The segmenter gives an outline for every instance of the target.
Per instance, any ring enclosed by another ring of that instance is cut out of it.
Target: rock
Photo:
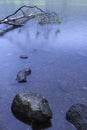
[[[87,130],[87,106],[86,106],[82,104],[75,104],[74,106],[73,104],[67,112],[66,115],[66,119],[70,122],[79,130]]]
[[[21,55],[20,58],[23,59],[28,59],[28,56],[26,55]]]
[[[50,120],[48,121],[43,123],[39,122],[32,122],[31,124],[27,123],[30,125],[31,125],[32,130],[44,130],[49,128],[52,127],[52,124]]]
[[[16,80],[19,82],[26,82],[27,81],[27,77],[30,73],[31,75],[31,69],[27,68],[26,68],[22,70],[17,73]]]
[[[16,117],[20,120],[26,122],[30,122],[28,121],[34,122],[38,122],[43,123],[49,121],[52,117],[52,112],[49,106],[48,102],[44,97],[39,94],[29,91],[27,92],[23,92],[19,94],[16,95],[13,100],[11,108],[13,113],[15,116]]]

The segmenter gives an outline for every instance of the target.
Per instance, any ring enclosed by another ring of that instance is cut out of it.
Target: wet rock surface
[[[43,123],[49,121],[52,117],[52,112],[49,106],[48,102],[44,97],[39,94],[29,91],[27,92],[23,92],[19,94],[16,95],[13,100],[11,108],[13,113],[15,116],[17,118],[22,121],[27,122],[29,121],[34,122],[38,122]]]
[[[21,70],[17,73],[16,80],[21,83],[22,82],[27,82],[27,77],[30,73],[31,75],[31,69],[27,68],[26,68],[22,70]]]
[[[66,115],[66,119],[74,125],[77,129],[78,130],[87,130],[87,106],[86,106],[82,104],[75,104],[74,106],[73,104],[67,112]]]

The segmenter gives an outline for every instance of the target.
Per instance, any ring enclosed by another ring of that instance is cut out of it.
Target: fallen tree
[[[58,17],[57,13],[53,12],[44,11],[36,6],[27,6],[25,5],[21,7],[20,8],[10,15],[1,20],[0,19],[0,24],[6,24],[14,26],[23,26],[25,23],[26,22],[31,19],[35,18],[38,22],[38,23],[42,25],[42,24],[57,23],[58,23],[59,25],[60,21]]]

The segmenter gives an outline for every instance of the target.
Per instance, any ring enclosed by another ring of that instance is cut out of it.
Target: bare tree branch
[[[24,24],[23,23],[25,22],[30,19],[35,18],[36,15],[41,15],[41,14],[46,12],[36,6],[27,6],[25,5],[21,7],[20,8],[10,15],[9,15],[3,19],[1,21],[0,19],[0,24],[7,24],[15,26],[23,26]],[[26,15],[26,14],[23,10],[23,8],[30,9],[35,9],[35,8],[40,11],[40,14],[36,14],[36,12],[34,15],[33,11],[31,14]],[[22,14],[22,16],[14,17],[20,10]],[[17,22],[21,20],[24,19],[24,22],[22,20],[22,24],[21,22]]]
[[[39,8],[40,7],[34,6],[27,6],[25,5],[21,7],[20,8],[10,15],[9,15],[3,19],[1,21],[0,19],[0,24],[6,24],[14,26],[23,26],[25,22],[26,22],[30,19],[37,18],[39,24],[55,23],[60,23],[58,16],[55,12],[46,12]],[[27,15],[26,11],[30,11],[30,8],[32,12],[28,12],[28,13]],[[32,10],[35,10],[36,8],[36,12]],[[17,14],[21,13],[21,15],[19,15]],[[25,9],[27,10],[24,10]]]

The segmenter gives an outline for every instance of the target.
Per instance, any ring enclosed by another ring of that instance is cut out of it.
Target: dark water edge
[[[71,9],[69,5],[65,6],[65,3],[63,7],[59,6],[61,11],[60,18],[61,16],[61,25],[55,26],[57,25],[47,25],[42,27],[37,25],[34,20],[32,25],[32,21],[27,24],[22,28],[17,29],[5,34],[3,37],[0,37],[0,87],[0,126],[0,130],[32,130],[31,126],[29,126],[16,119],[13,115],[11,111],[11,105],[13,97],[18,93],[24,91],[30,90],[41,93],[43,95],[48,99],[51,108],[53,112],[52,127],[48,128],[48,130],[58,130],[56,129],[65,130],[76,130],[71,124],[66,121],[65,116],[66,112],[71,105],[75,103],[82,103],[87,105],[87,78],[86,80],[87,74],[86,68],[87,66],[87,25],[86,20],[87,20],[85,12],[87,11],[86,7],[82,6],[71,6]],[[17,72],[26,67],[31,67],[32,73],[28,78],[26,83],[20,84],[15,80]],[[21,54],[25,54],[29,56],[29,58],[24,60],[19,58]],[[54,9],[50,5],[49,9],[56,10],[58,11],[56,6]],[[73,8],[76,12],[72,16]],[[58,32],[57,34],[57,30],[59,30]]]

